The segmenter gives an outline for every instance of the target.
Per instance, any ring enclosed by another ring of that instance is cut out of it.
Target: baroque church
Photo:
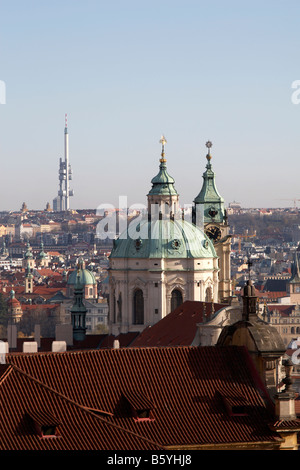
[[[207,161],[202,187],[194,202],[191,220],[187,220],[180,206],[178,193],[175,187],[175,181],[168,172],[165,151],[166,138],[162,137],[160,141],[162,148],[159,164],[159,172],[151,181],[152,186],[147,196],[147,215],[137,222],[133,220],[114,242],[109,261],[109,322],[110,332],[115,335],[132,331],[142,331],[145,327],[153,325],[171,312],[186,300],[228,303],[232,294],[230,275],[230,242],[229,227],[224,202],[217,189],[211,161],[211,142],[205,143],[208,150],[206,157]]]

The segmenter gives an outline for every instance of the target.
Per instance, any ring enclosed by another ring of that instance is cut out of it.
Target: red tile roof
[[[293,312],[291,311],[295,310],[296,305],[284,305],[286,304],[278,305],[279,304],[274,305],[268,304],[268,310],[272,313],[276,311],[277,311],[283,316],[288,316]]]
[[[132,342],[131,346],[135,347],[146,346],[168,346],[191,345],[195,337],[197,330],[197,323],[200,323],[204,321],[204,305],[206,318],[210,318],[212,310],[212,304],[198,301],[187,301],[154,325],[143,330],[139,336]],[[216,312],[227,305],[222,304],[214,304],[214,312]]]
[[[237,444],[278,443],[278,435],[270,430],[269,423],[274,422],[273,406],[255,370],[246,348],[231,347],[184,347],[104,349],[61,353],[11,354],[7,355],[7,363],[12,364],[11,373],[0,381],[0,448],[45,448],[130,449],[161,448],[171,446],[188,448],[195,446]],[[31,429],[25,426],[24,415],[35,407],[42,411],[46,410],[60,422],[60,439],[39,440]],[[227,411],[222,397],[230,398],[230,403],[242,400],[248,410],[245,416],[232,416]],[[135,420],[132,408],[136,407],[143,406],[153,406],[150,419]]]
[[[63,284],[63,286],[53,287],[49,287],[45,285],[42,285],[38,286],[34,286],[33,288],[33,292],[31,293],[25,293],[25,287],[23,286],[14,286],[16,297],[28,297],[33,298],[37,296],[39,296],[43,297],[47,299],[53,297],[56,293],[61,291],[64,294],[66,294],[66,289]]]
[[[106,413],[97,415],[86,408],[79,405],[62,394],[47,386],[15,366],[0,365],[0,393],[2,426],[0,432],[0,450],[88,450],[129,449],[135,446],[139,449],[160,449],[157,445],[142,437],[131,433],[106,419]],[[41,437],[38,427],[48,425],[57,425],[57,437]]]
[[[257,296],[258,298],[272,300],[284,297],[287,297],[287,292],[285,291],[277,291],[279,292],[273,291],[265,291],[261,292],[257,292]]]

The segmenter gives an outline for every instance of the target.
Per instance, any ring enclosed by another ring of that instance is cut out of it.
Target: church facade
[[[115,240],[109,261],[109,325],[111,334],[125,333],[129,331],[141,331],[147,326],[155,324],[186,300],[193,300],[211,302],[219,302],[220,296],[219,290],[221,284],[221,295],[227,294],[225,283],[220,283],[220,271],[223,279],[227,280],[227,272],[219,265],[220,257],[216,248],[221,241],[222,246],[226,237],[227,247],[231,245],[227,235],[229,230],[226,219],[223,199],[214,204],[217,213],[214,220],[222,234],[217,240],[210,236],[211,217],[204,225],[204,229],[199,225],[184,219],[179,203],[179,196],[175,187],[175,180],[168,174],[165,155],[165,146],[166,140],[161,138],[162,149],[158,174],[151,180],[152,186],[147,196],[148,208],[146,217],[131,222],[126,231]],[[197,197],[195,203],[204,205],[204,213],[207,209],[206,205],[207,193],[201,198]],[[222,252],[222,261],[230,256],[230,250]],[[226,269],[231,265],[226,259],[225,263]],[[199,205],[195,211],[203,207]]]

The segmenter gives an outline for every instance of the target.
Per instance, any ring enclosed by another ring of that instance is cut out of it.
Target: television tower
[[[69,162],[69,139],[67,123],[67,113],[65,116],[64,142],[64,161],[60,157],[59,166],[59,187],[58,196],[56,199],[56,204],[54,204],[54,210],[61,211],[67,211],[70,209],[69,198],[74,195],[74,191],[70,189],[70,185],[69,183],[72,178],[72,171],[71,166]]]

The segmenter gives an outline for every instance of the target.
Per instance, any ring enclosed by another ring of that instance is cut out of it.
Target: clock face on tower
[[[206,232],[205,232],[208,237],[214,242],[219,241],[221,237],[221,231],[218,227],[214,226],[210,226],[212,227],[207,228]]]

